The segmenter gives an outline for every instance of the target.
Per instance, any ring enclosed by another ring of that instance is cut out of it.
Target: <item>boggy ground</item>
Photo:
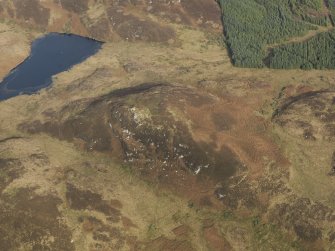
[[[81,64],[54,77],[52,86],[34,95],[17,97],[0,103],[0,190],[1,232],[0,247],[6,250],[216,250],[334,250],[334,176],[332,175],[334,144],[331,128],[333,124],[334,75],[332,71],[285,71],[238,69],[231,66],[229,58],[221,40],[221,28],[206,28],[206,22],[194,22],[202,16],[220,23],[212,14],[205,14],[210,5],[195,4],[190,6],[183,0],[181,4],[171,1],[159,2],[125,1],[80,1],[25,1],[30,7],[20,10],[26,12],[31,8],[49,8],[53,23],[48,19],[48,28],[36,27],[33,17],[25,18],[29,13],[19,14],[18,18],[10,18],[9,5],[16,16],[22,1],[1,1],[4,20],[1,24],[0,43],[6,45],[6,51],[11,59],[0,57],[1,77],[29,54],[29,43],[41,34],[42,29],[64,31],[59,21],[71,13],[71,32],[91,35],[82,22],[88,14],[92,20],[105,10],[100,6],[110,6],[111,16],[120,18],[120,27],[133,34],[133,26],[122,24],[127,20],[143,27],[147,20],[169,27],[168,37],[158,34],[159,39],[136,37],[125,42],[116,29],[117,35],[108,37],[101,51]],[[189,20],[170,19],[180,11],[187,11]],[[140,21],[133,19],[148,9],[154,13]],[[105,26],[102,21],[96,26],[104,30]],[[121,19],[129,13],[134,16],[127,19]]]

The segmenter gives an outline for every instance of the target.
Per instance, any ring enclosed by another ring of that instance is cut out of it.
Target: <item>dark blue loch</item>
[[[102,45],[102,42],[72,34],[50,33],[34,41],[31,48],[31,54],[26,60],[11,71],[3,80],[0,84],[0,100],[4,100],[21,94],[31,94],[36,92],[39,90],[48,86],[52,83],[52,76],[64,71],[81,62],[98,52]]]

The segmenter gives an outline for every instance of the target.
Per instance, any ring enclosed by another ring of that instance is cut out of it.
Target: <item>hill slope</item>
[[[28,55],[31,41],[49,31],[71,32],[97,38],[106,41],[101,51],[84,62],[54,77],[52,86],[34,95],[22,95],[0,103],[0,219],[0,247],[5,250],[264,250],[333,250],[335,243],[334,223],[335,219],[334,139],[334,71],[309,71],[293,70],[249,69],[233,67],[228,53],[222,42],[221,12],[215,1],[57,1],[46,0],[8,1],[2,0],[1,5],[0,45],[5,57],[0,57],[1,78]],[[307,20],[299,22],[307,29],[314,24]],[[275,44],[289,45],[282,41],[272,41],[269,48]]]

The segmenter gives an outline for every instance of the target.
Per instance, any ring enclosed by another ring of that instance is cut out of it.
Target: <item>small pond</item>
[[[102,45],[102,42],[76,35],[55,33],[49,33],[33,42],[30,56],[22,63],[12,70],[3,80],[0,84],[0,100],[4,100],[21,94],[31,94],[36,92],[39,90],[48,86],[52,83],[52,76],[69,69],[73,66],[83,61],[98,52]]]

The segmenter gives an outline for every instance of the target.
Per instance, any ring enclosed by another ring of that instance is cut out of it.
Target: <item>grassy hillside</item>
[[[11,1],[1,0],[0,5],[0,51],[0,77],[4,77],[8,71],[29,55],[30,45],[34,39],[50,31],[69,32],[94,37],[105,41],[101,51],[84,62],[54,77],[52,86],[34,95],[22,95],[0,103],[0,240],[0,250],[113,250],[178,251],[199,250],[210,251],[281,250],[312,251],[335,250],[335,100],[334,72],[318,70],[308,71],[295,70],[250,69],[233,67],[222,42],[221,13],[214,0],[150,1],[39,0]],[[316,25],[299,14],[314,6],[298,3],[294,13],[287,8],[288,21],[285,26],[293,33],[286,38],[262,35],[266,41],[261,47],[267,64],[271,62],[267,51],[311,41],[332,29],[331,25]],[[265,18],[268,13],[263,3],[253,1]],[[44,24],[36,17],[39,8],[49,19]],[[292,34],[301,30],[290,25],[301,25],[306,33]],[[251,22],[257,13],[248,16]],[[251,10],[246,6],[246,14]]]

